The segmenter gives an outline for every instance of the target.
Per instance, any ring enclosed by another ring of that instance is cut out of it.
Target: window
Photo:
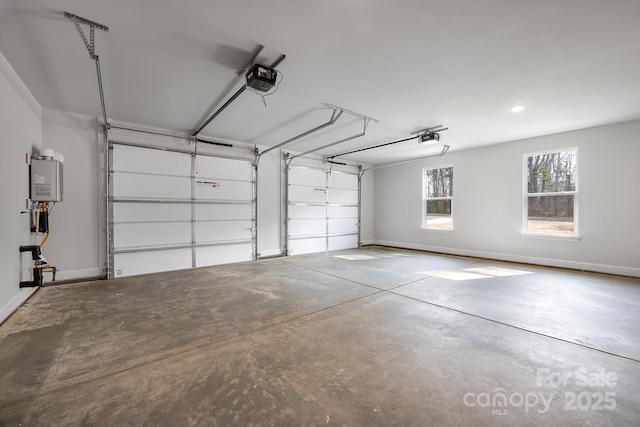
[[[452,214],[453,186],[453,166],[443,167],[424,169],[423,180],[423,228],[430,229],[450,230],[453,229]]]
[[[524,194],[524,233],[555,235],[574,236],[578,233],[577,224],[577,150],[574,148],[565,150],[528,154],[524,156],[525,189]]]

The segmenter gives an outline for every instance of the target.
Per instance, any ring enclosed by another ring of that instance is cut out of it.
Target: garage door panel
[[[295,183],[295,185],[318,186],[322,187],[326,186],[326,172],[323,170],[311,168],[299,167],[291,167],[289,170],[289,183]]]
[[[312,187],[292,185],[289,188],[289,201],[293,203],[303,203],[326,204],[326,187]]]
[[[327,210],[327,214],[329,219],[338,218],[358,218],[358,208],[349,206],[345,207],[341,206],[329,206]]]
[[[196,183],[195,194],[196,200],[220,200],[247,201],[251,201],[253,197],[253,182],[247,182],[220,180],[209,180],[197,178]]]
[[[234,220],[238,219],[247,220],[252,220],[253,214],[253,206],[249,204],[196,204],[195,209],[195,217],[197,221],[206,220]]]
[[[181,223],[136,223],[114,224],[114,233],[113,240],[115,249],[130,248],[140,248],[152,246],[187,244],[191,244],[191,225],[188,221]]]
[[[352,236],[345,236],[329,237],[328,250],[331,251],[337,250],[348,249],[358,247],[358,238],[356,234]]]
[[[191,180],[187,177],[161,176],[153,175],[146,175],[127,173],[113,173],[113,195],[116,199],[121,198],[142,199],[140,200],[155,199],[186,200],[190,200],[191,186]]]
[[[358,233],[358,224],[357,219],[333,219],[328,221],[329,234],[348,233]]]
[[[196,267],[210,266],[238,262],[251,261],[253,258],[253,247],[251,243],[246,244],[227,245],[204,247],[196,247]]]
[[[293,237],[300,236],[322,236],[326,234],[326,223],[325,219],[290,219],[289,222],[289,229],[288,227],[289,236]]]
[[[186,221],[190,221],[191,217],[191,206],[185,203],[177,204],[163,204],[161,208],[157,203],[115,203],[113,209],[113,217],[115,222],[163,222]]]
[[[326,215],[326,206],[298,206],[294,205],[289,207],[289,217],[297,219],[324,219]]]
[[[191,174],[191,155],[189,154],[120,145],[114,145],[113,150],[113,167],[114,171],[119,172],[126,171],[147,174],[176,175],[189,177]]]
[[[322,252],[326,251],[326,238],[322,237],[323,238],[299,239],[289,241],[289,255],[299,255],[309,253],[313,253]]]
[[[191,268],[192,264],[192,256],[190,247],[182,249],[177,249],[146,252],[139,252],[114,255],[114,276],[119,277],[158,272],[184,269]]]
[[[331,204],[341,204],[358,205],[358,190],[353,190],[330,188],[328,191],[328,202]]]
[[[329,175],[328,179],[328,183],[329,187],[333,188],[356,189],[357,191],[358,185],[358,176],[353,174],[334,172]]]
[[[195,175],[197,179],[207,179],[244,180],[251,179],[253,172],[253,167],[250,162],[238,160],[206,156],[196,156]]]
[[[250,221],[213,221],[209,222],[196,222],[195,227],[197,243],[226,241],[239,240],[251,240],[252,236],[252,230],[251,232],[252,222]]]

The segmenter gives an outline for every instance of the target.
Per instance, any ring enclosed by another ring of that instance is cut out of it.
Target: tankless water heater
[[[63,199],[63,166],[61,162],[55,160],[39,159],[32,158],[30,168],[30,200],[37,202],[61,202]]]

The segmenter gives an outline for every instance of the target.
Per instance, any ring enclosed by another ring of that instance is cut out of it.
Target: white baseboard
[[[92,269],[74,270],[67,270],[57,271],[56,276],[56,281],[62,281],[78,279],[92,279],[99,276],[104,275],[99,268],[90,268]],[[52,281],[52,273],[44,273],[44,283],[56,283]]]
[[[534,257],[514,254],[509,254],[444,247],[433,246],[391,241],[374,240],[374,244],[401,248],[421,250],[446,254],[465,256],[531,264],[553,267],[557,267],[577,270],[611,274],[634,277],[640,277],[640,268],[592,263],[577,261],[547,258]]]
[[[14,296],[11,300],[7,302],[4,306],[0,307],[0,323],[4,322],[10,315],[34,293],[40,288],[37,287],[31,287],[27,288],[22,288],[18,294]]]
[[[363,240],[362,242],[361,240],[361,245],[372,245],[376,244],[375,241],[376,240]]]

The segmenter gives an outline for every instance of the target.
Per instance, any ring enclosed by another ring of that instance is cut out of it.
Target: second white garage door
[[[287,255],[294,255],[359,247],[359,227],[360,181],[358,171],[351,172],[337,171],[301,166],[289,166],[287,170],[287,219],[286,223]]]

